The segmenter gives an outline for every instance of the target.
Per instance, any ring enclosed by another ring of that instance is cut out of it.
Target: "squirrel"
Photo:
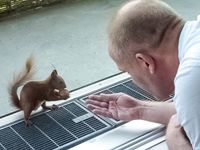
[[[40,81],[30,81],[32,78],[34,73],[33,72],[33,57],[31,56],[27,59],[26,64],[25,71],[23,71],[16,76],[14,76],[14,81],[10,84],[9,91],[10,98],[13,105],[21,110],[23,110],[24,114],[25,125],[26,127],[32,122],[29,119],[32,111],[37,109],[40,105],[44,109],[54,110],[58,108],[58,105],[46,106],[46,101],[54,101],[67,99],[71,96],[69,96],[69,92],[66,88],[66,86],[65,82],[61,76],[59,76],[56,70],[53,70],[51,74],[46,80]],[[21,86],[23,86],[20,93],[20,99],[17,94],[17,89]]]

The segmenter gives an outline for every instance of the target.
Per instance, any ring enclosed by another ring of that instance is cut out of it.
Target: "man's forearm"
[[[141,112],[140,116],[142,120],[145,120],[154,122],[164,124],[168,124],[169,121],[172,115],[176,113],[176,111],[173,103],[171,102],[142,102],[141,111]]]

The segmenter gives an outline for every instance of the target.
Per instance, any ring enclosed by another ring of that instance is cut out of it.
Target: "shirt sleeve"
[[[200,20],[200,15],[198,15],[197,18],[197,20]]]
[[[194,150],[200,150],[200,58],[199,60],[191,59],[187,59],[181,66],[178,72],[177,76],[175,80],[175,94],[174,99],[176,107],[178,117],[179,121],[183,127],[192,145]]]

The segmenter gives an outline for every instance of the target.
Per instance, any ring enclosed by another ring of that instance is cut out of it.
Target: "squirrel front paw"
[[[57,90],[59,89],[54,89],[53,93],[53,97],[58,100],[63,100],[61,99],[65,100],[69,98],[70,96],[69,95],[69,91],[67,89]]]
[[[66,100],[67,99],[70,97],[69,92],[67,89],[64,89],[59,92],[59,93],[62,99]]]
[[[57,105],[53,104],[51,107],[51,110],[57,110],[59,107]]]
[[[45,102],[41,105],[44,110],[55,110],[59,108],[58,106],[54,104],[52,106],[48,106],[47,107],[46,102]]]

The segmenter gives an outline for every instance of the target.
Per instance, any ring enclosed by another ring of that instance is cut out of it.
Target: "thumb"
[[[118,97],[119,97],[117,93],[110,94],[106,94],[102,93],[100,95],[102,99],[104,99],[106,101],[116,101]]]

